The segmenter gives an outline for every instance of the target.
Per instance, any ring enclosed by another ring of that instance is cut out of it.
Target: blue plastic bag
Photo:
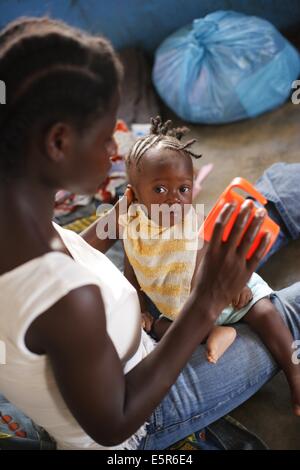
[[[153,73],[154,84],[161,97],[176,114],[187,121],[201,123],[225,123],[256,116],[282,104],[291,94],[292,82],[300,75],[300,56],[296,49],[266,20],[230,11],[219,11],[208,15],[204,19],[195,19],[191,25],[181,29],[166,39],[156,51]]]

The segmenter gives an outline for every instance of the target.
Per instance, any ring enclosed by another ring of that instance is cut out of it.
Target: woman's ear
[[[59,122],[51,127],[46,136],[45,146],[48,157],[55,162],[59,162],[65,159],[68,155],[70,151],[72,144],[72,131],[69,125],[65,123]]]

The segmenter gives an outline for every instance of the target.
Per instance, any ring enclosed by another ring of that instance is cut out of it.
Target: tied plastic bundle
[[[257,17],[252,17],[231,11],[219,11],[208,15],[204,19],[195,19],[191,25],[181,29],[166,39],[156,51],[153,73],[153,81],[160,96],[173,111],[182,118],[190,122],[215,124],[235,121],[255,116],[275,108],[284,103],[291,93],[293,81],[300,75],[300,56],[296,49],[267,21]]]

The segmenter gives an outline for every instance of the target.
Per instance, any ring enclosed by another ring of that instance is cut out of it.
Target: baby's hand
[[[232,305],[236,310],[240,309],[245,306],[251,301],[253,297],[251,289],[247,286],[245,286],[240,293],[232,299]]]
[[[141,313],[142,319],[142,327],[148,334],[151,330],[152,326],[154,322],[154,318],[153,317],[149,312],[145,311]]]

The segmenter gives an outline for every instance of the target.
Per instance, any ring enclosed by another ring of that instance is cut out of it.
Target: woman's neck
[[[1,219],[0,230],[0,252],[1,250],[0,272],[5,272],[22,263],[52,250],[65,251],[63,244],[52,224],[55,195],[55,190],[49,189],[44,185],[35,181],[16,179],[0,184],[0,215]]]
[[[22,179],[12,179],[0,185],[0,214],[6,216],[10,214],[25,223],[29,222],[34,223],[35,220],[42,227],[50,227],[53,216],[55,192],[55,190],[46,187],[39,182]]]

